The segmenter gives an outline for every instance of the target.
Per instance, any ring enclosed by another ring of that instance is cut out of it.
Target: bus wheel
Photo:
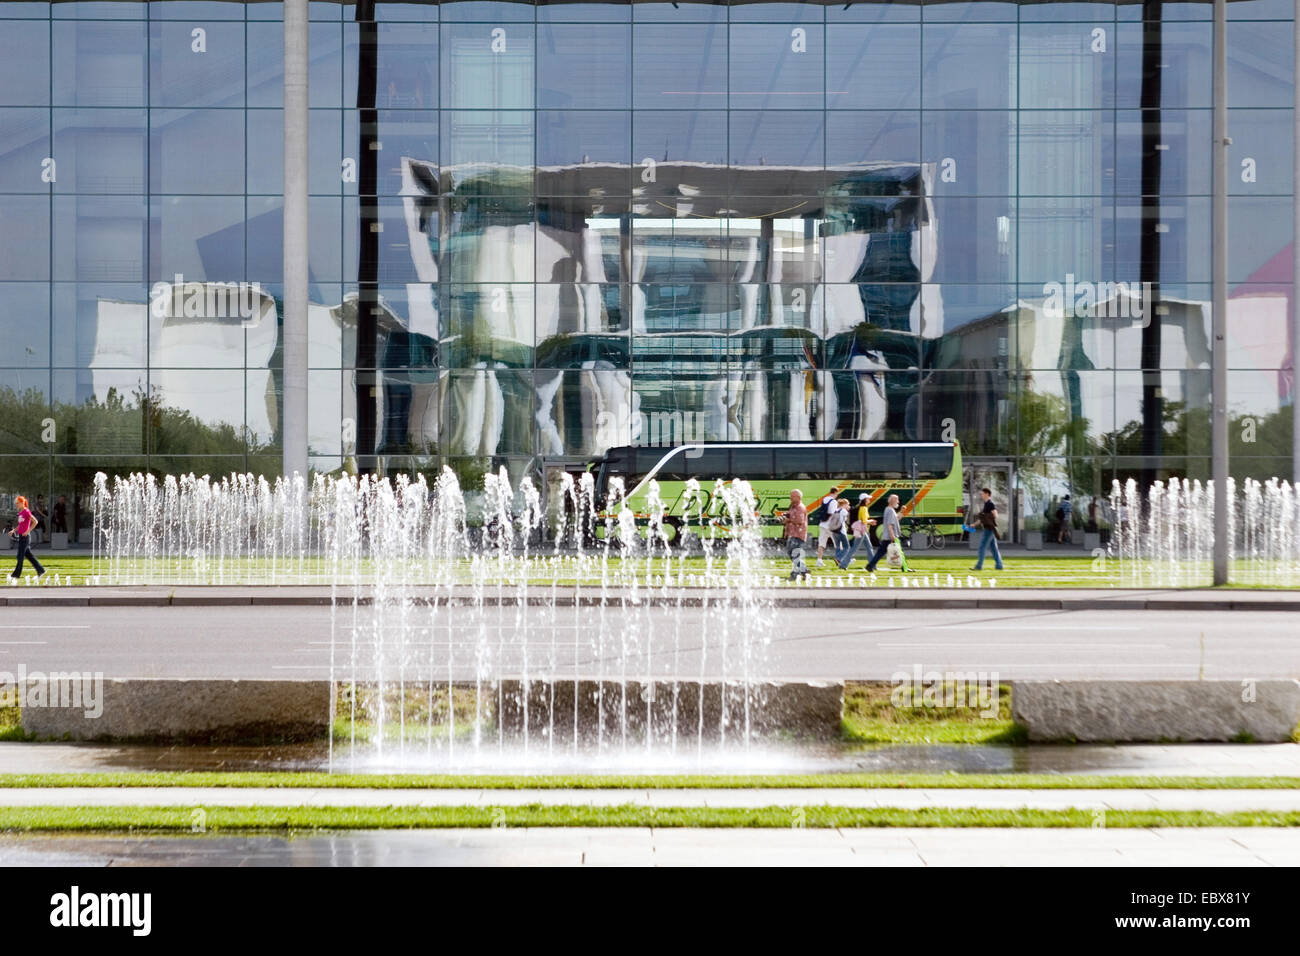
[[[663,523],[663,532],[666,540],[669,545],[675,546],[680,543],[682,536],[682,530],[680,518],[666,517]]]

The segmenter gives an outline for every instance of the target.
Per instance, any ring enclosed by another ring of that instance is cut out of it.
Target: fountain
[[[1227,534],[1231,577],[1234,583],[1276,587],[1300,587],[1300,485],[1274,478],[1263,482],[1247,478],[1239,489],[1234,479],[1228,478],[1229,511],[1222,522],[1216,522],[1213,512],[1213,483],[1175,478],[1154,482],[1144,495],[1134,480],[1113,482],[1109,508],[1116,524],[1108,552],[1119,561],[1119,582],[1126,587],[1198,587],[1210,584],[1216,535]]]
[[[591,475],[562,478],[554,520],[548,529],[539,491],[527,476],[513,486],[505,469],[484,476],[480,512],[474,514],[455,474],[445,467],[430,488],[424,476],[290,478],[133,476],[95,479],[93,584],[328,584],[331,596],[328,678],[336,686],[330,766],[554,766],[592,754],[616,766],[638,766],[720,752],[748,753],[771,728],[773,685],[766,680],[771,607],[762,590],[761,533],[754,494],[745,481],[716,482],[712,497],[697,495],[700,560],[687,558],[685,544],[668,541],[664,502],[652,482],[648,520],[638,523],[616,478],[601,508]]]

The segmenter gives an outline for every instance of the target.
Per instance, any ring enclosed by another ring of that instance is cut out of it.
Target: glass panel
[[[247,191],[251,194],[281,194],[283,189],[283,115],[281,110],[251,109],[246,112],[247,144],[246,166],[248,179]],[[342,183],[342,111],[317,109],[309,113],[309,191],[313,194],[338,194]],[[354,165],[357,146],[355,135],[348,142],[347,152]],[[355,170],[351,170],[350,191],[356,191]],[[381,174],[385,171],[381,162]]]
[[[629,168],[630,160],[631,116],[629,112],[578,111],[564,112],[539,111],[537,115],[537,191],[539,195],[604,196],[627,195],[631,185]]]
[[[209,23],[197,27],[188,22],[150,23],[150,105],[161,107],[243,107],[245,99],[245,41],[243,24]]]
[[[154,367],[149,372],[150,402],[157,411],[149,417],[149,452],[158,455],[241,454],[246,451],[244,432],[245,417],[244,374],[243,370],[171,369]],[[265,407],[251,408],[253,425],[264,426],[267,413]]]
[[[0,101],[9,106],[44,105],[50,103],[50,69],[51,25],[43,21],[8,21],[0,32],[0,92]],[[64,48],[70,42],[64,33]]]
[[[1252,107],[1291,107],[1294,103],[1294,72],[1295,50],[1293,36],[1288,35],[1286,24],[1235,22],[1227,26],[1227,68],[1226,85],[1229,106]]]
[[[622,25],[568,24],[545,24],[538,26],[537,105],[543,108],[570,109],[620,109],[629,107],[630,28]]]
[[[54,109],[53,113],[55,158],[58,162],[56,192],[143,195],[146,190],[145,174],[148,163],[147,152],[146,110],[140,109]]]
[[[1167,197],[1156,207],[1144,207],[1135,200],[1118,203],[1116,210],[1116,250],[1114,270],[1118,280],[1160,281],[1167,283],[1206,281],[1210,275],[1210,199]],[[1158,241],[1158,254],[1149,254],[1144,265],[1142,236],[1152,230]]]
[[[147,209],[146,199],[84,196],[74,197],[56,196],[53,202],[54,229],[53,278],[57,280],[83,280],[97,282],[132,282],[142,286],[146,281]]]
[[[1269,283],[1276,286],[1289,275],[1287,257],[1292,256],[1292,206],[1289,198],[1251,197],[1231,197],[1228,202],[1228,231],[1232,238],[1228,251],[1228,283]]]
[[[606,368],[599,364],[580,371],[537,372],[537,454],[550,456],[600,454],[611,445],[633,440],[645,441],[648,433],[642,420],[631,412],[635,398],[629,373]],[[662,448],[638,455],[633,470],[641,475],[664,455]]]
[[[1019,205],[1019,277],[1026,282],[1064,282],[1067,275],[1073,275],[1080,281],[1101,282],[1111,271],[1110,250],[1113,246],[1114,210],[1110,201],[1085,197],[1063,198],[1022,199]]]
[[[751,109],[822,109],[825,101],[824,28],[819,25],[795,26],[780,24],[731,25],[730,31],[729,76],[729,100],[732,108]]]
[[[47,179],[45,159],[51,155],[50,146],[49,109],[43,108],[0,108],[0,151],[0,192],[17,192],[47,194],[50,187]]]
[[[725,27],[694,24],[686,25],[669,24],[636,26],[632,57],[633,105],[638,108],[654,107],[681,110],[725,106],[727,87],[727,36]]]
[[[139,454],[145,451],[143,432],[145,404],[148,391],[146,372],[141,369],[94,369],[58,370],[53,373],[54,413],[62,439],[60,451],[70,454],[91,455]]]
[[[150,279],[167,281],[179,273],[188,281],[205,280],[224,282],[242,279],[244,271],[243,237],[245,214],[243,198],[193,197],[170,196],[154,198],[150,205]]]
[[[530,24],[509,24],[505,26],[475,23],[462,25],[444,25],[442,29],[442,107],[457,109],[526,109],[534,106],[534,27]]]
[[[1062,110],[1067,109],[1094,109],[1114,106],[1116,59],[1114,50],[1115,28],[1113,23],[1072,23],[1023,24],[1020,29],[1020,54],[1019,75],[1021,108]]]
[[[145,106],[148,101],[148,25],[141,22],[76,22],[60,21],[52,24],[53,61],[61,65],[53,74],[53,106]]]
[[[1007,198],[947,198],[936,198],[929,206],[930,221],[921,225],[922,239],[931,241],[934,259],[923,262],[925,279],[940,282],[985,283],[1006,283],[1014,277],[1017,242],[1017,212],[1015,200]],[[932,229],[934,238],[926,231]]]
[[[531,112],[457,111],[443,110],[442,115],[442,191],[471,195],[494,194],[525,196],[531,191],[534,147],[534,116]]]
[[[148,305],[149,299],[145,287],[138,283],[57,282],[52,285],[54,365],[58,366],[100,369],[111,368],[140,368],[146,364],[146,348]]]
[[[157,193],[218,194],[225,193],[243,193],[246,158],[244,132],[244,114],[242,110],[176,110],[154,109],[150,111],[150,191]]]
[[[827,31],[827,108],[915,109],[920,106],[921,71],[921,32],[915,25],[881,25],[865,26],[843,24]]]
[[[824,150],[823,113],[817,112],[768,110],[764,111],[733,111],[730,115],[730,133],[731,191],[734,195],[779,197],[816,194],[824,181]],[[770,209],[784,209],[793,204],[778,201],[771,204]]]
[[[1016,105],[1016,27],[1012,25],[980,25],[964,24],[960,26],[926,25],[923,34],[923,107],[935,109],[1005,109]],[[927,10],[927,18],[931,9],[956,8],[959,4],[942,4]]]
[[[1159,183],[1158,192],[1164,195],[1209,195],[1211,188],[1211,152],[1205,145],[1211,141],[1212,115],[1211,110],[1162,110],[1159,122],[1143,123],[1143,113],[1135,111],[1116,112],[1116,142],[1117,192],[1122,195],[1154,194],[1154,188],[1144,186],[1144,172],[1150,181]],[[1150,133],[1149,141],[1144,141],[1144,133]]]
[[[845,192],[865,195],[876,194],[893,194],[914,188],[913,179],[919,176],[919,162],[921,155],[921,113],[917,111],[837,112],[827,113],[827,160],[830,188],[834,193]]]
[[[443,391],[442,426],[438,434],[438,450],[443,454],[481,456],[512,454],[530,455],[534,453],[534,393],[533,372],[481,368],[474,370],[449,372],[440,380]]]
[[[1017,180],[1016,149],[1016,114],[1008,111],[929,111],[923,114],[922,137],[922,158],[935,166],[930,188],[938,195],[1010,195],[1015,193]],[[1035,156],[1033,166],[1047,165]]]
[[[533,365],[534,325],[534,285],[502,283],[498,285],[452,285],[446,291],[448,306],[442,337],[442,363],[452,368],[497,367],[527,368]]]
[[[40,368],[49,364],[51,343],[50,324],[50,293],[48,284],[31,282],[0,282],[0,354],[5,365]]]
[[[1234,109],[1229,112],[1229,126],[1232,142],[1228,149],[1228,193],[1233,194],[1289,194],[1294,189],[1293,110],[1266,110]]]
[[[1212,23],[1136,23],[1117,25],[1117,58],[1116,105],[1122,108],[1137,108],[1145,105],[1171,107],[1212,107]]]

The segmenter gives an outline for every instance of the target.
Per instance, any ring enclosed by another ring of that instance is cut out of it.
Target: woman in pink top
[[[11,577],[20,578],[22,573],[24,558],[29,559],[39,578],[47,573],[30,549],[30,533],[36,522],[30,509],[26,498],[20,495],[16,497],[15,502],[18,509],[18,515],[17,522],[12,534],[17,540],[17,565]]]

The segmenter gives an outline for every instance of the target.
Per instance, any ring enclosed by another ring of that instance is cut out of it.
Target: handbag
[[[888,546],[886,558],[886,562],[891,566],[901,566],[903,561],[903,556],[901,548],[897,541],[891,541]]]

